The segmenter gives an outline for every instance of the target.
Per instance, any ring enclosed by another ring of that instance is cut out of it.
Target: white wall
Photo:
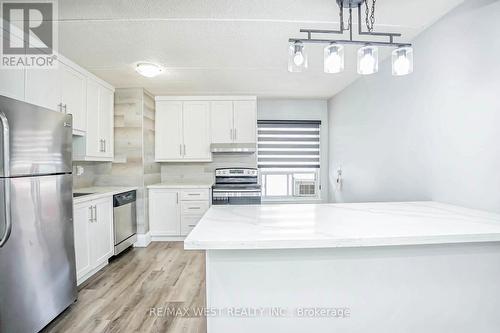
[[[347,201],[422,200],[431,199],[500,213],[500,2],[491,0],[471,0],[464,3],[421,34],[414,42],[415,58],[415,73],[406,77],[391,77],[390,72],[390,62],[383,63],[378,74],[360,79],[328,102],[330,126],[330,193],[332,201]],[[343,167],[344,183],[342,191],[335,189],[336,168]]]
[[[329,141],[328,136],[328,109],[326,100],[308,99],[258,99],[258,111],[257,118],[260,120],[320,120],[322,124],[321,127],[320,150],[321,176],[321,188],[322,186],[321,196],[323,201],[328,201],[328,145]]]

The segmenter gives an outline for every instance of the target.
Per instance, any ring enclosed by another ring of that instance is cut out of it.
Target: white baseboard
[[[152,239],[152,238],[149,231],[145,234],[137,234],[137,240],[134,244],[134,247],[146,247],[151,243]]]
[[[184,241],[186,237],[184,236],[167,236],[157,235],[153,235],[152,237],[151,235],[151,240],[155,242],[160,242],[177,241]]]

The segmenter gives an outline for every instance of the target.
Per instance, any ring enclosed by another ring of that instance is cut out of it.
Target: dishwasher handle
[[[113,207],[117,207],[132,203],[136,201],[136,191],[134,190],[132,191],[126,192],[114,195],[113,198]]]

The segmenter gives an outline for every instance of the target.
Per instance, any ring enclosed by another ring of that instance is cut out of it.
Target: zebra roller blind
[[[258,168],[320,168],[320,121],[280,121],[258,120]]]

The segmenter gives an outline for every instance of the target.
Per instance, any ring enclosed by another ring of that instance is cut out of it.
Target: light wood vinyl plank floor
[[[89,333],[112,332],[126,333],[130,332],[153,333],[206,333],[206,318],[201,316],[166,314],[166,310],[201,308],[205,306],[205,256],[203,251],[184,251],[182,242],[154,242],[146,248],[133,248],[117,258],[88,281],[79,292],[78,301],[63,313],[42,332],[45,333]]]

